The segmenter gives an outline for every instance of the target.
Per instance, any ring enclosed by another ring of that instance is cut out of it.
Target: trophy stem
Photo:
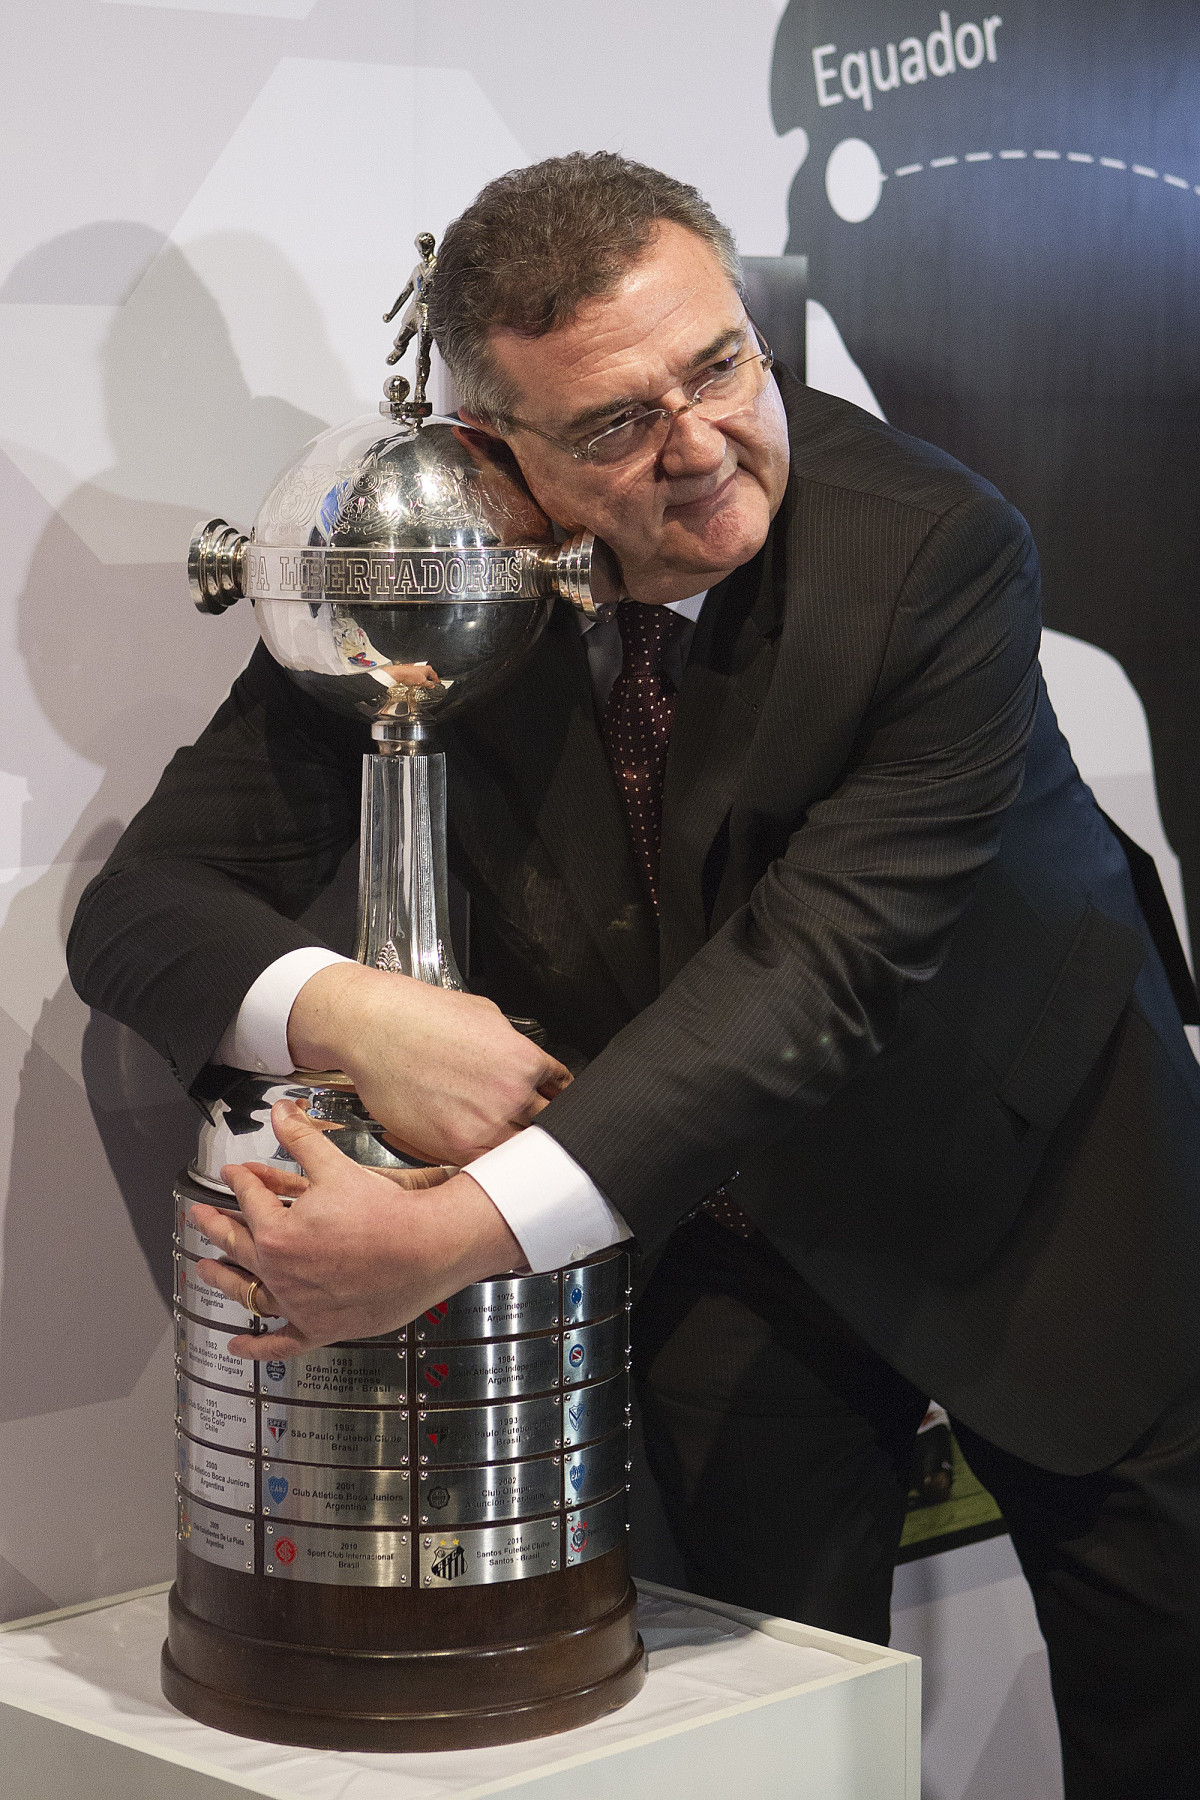
[[[446,846],[446,768],[444,754],[421,748],[418,753],[373,752],[364,755],[360,847],[357,959],[370,966],[403,973],[426,983],[461,990],[465,985],[456,964],[450,938]]]

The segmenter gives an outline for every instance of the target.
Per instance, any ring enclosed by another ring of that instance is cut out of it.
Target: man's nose
[[[665,474],[676,476],[708,473],[720,467],[726,456],[727,440],[718,427],[704,418],[696,407],[686,406],[678,411],[672,419],[668,436],[658,459]]]

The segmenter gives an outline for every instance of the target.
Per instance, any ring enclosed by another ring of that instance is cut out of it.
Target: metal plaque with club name
[[[567,1448],[583,1444],[610,1434],[626,1422],[629,1414],[628,1374],[622,1373],[607,1380],[565,1394],[562,1403],[563,1443]]]
[[[410,1480],[408,1470],[321,1468],[268,1460],[261,1465],[260,1506],[263,1517],[352,1526],[407,1526],[410,1521]]]
[[[252,1458],[195,1442],[177,1429],[177,1469],[180,1487],[194,1499],[247,1514],[254,1513],[256,1495],[255,1464]]]
[[[406,1396],[406,1351],[402,1348],[332,1346],[302,1353],[287,1359],[265,1359],[257,1365],[259,1392],[264,1396],[361,1406],[403,1406]]]
[[[175,1271],[175,1300],[179,1309],[208,1322],[224,1325],[229,1331],[252,1332],[260,1319],[218,1290],[206,1284],[198,1274],[196,1260],[176,1250],[174,1257]],[[276,1329],[284,1323],[281,1317],[261,1320],[267,1329]]]
[[[617,1434],[568,1453],[564,1459],[564,1489],[568,1506],[591,1502],[624,1487],[628,1480],[628,1429],[624,1428]]]
[[[237,1515],[219,1512],[180,1493],[177,1498],[178,1538],[191,1554],[205,1561],[244,1572],[254,1573],[254,1523]]]
[[[421,1533],[419,1537],[419,1578],[423,1588],[442,1589],[511,1581],[549,1573],[560,1566],[561,1556],[559,1519],[543,1520],[451,1532]]]
[[[562,1274],[563,1296],[563,1323],[568,1326],[586,1323],[620,1311],[628,1298],[628,1257],[623,1255],[602,1262],[564,1269]]]
[[[348,1530],[337,1527],[279,1522],[264,1525],[264,1575],[336,1586],[401,1587],[410,1585],[411,1538],[409,1532],[388,1530]]]
[[[418,1402],[435,1404],[515,1397],[547,1391],[560,1386],[559,1338],[555,1335],[506,1341],[417,1349],[415,1367]]]
[[[598,1558],[627,1541],[628,1497],[623,1491],[596,1504],[573,1510],[566,1514],[566,1565],[572,1566]]]
[[[560,1448],[562,1428],[561,1404],[557,1396],[480,1407],[419,1412],[416,1431],[418,1457],[422,1464],[480,1464],[543,1455]]]
[[[218,1260],[226,1255],[225,1247],[213,1242],[187,1221],[186,1212],[190,1202],[177,1195],[176,1200],[175,1244],[191,1257],[204,1257]],[[214,1194],[205,1196],[206,1203],[216,1204],[220,1197]],[[222,1208],[234,1216],[236,1211],[232,1208]]]
[[[253,1400],[240,1395],[216,1390],[193,1381],[181,1374],[177,1378],[177,1422],[189,1436],[220,1446],[253,1452],[256,1447],[256,1426]]]
[[[411,1327],[418,1342],[477,1340],[550,1330],[559,1323],[559,1295],[557,1275],[552,1273],[518,1277],[506,1277],[475,1284],[419,1315]]]
[[[201,1323],[186,1316],[176,1317],[176,1345],[178,1362],[184,1373],[227,1388],[252,1391],[254,1386],[254,1362],[234,1355],[228,1349],[230,1333]]]
[[[563,1335],[563,1381],[565,1386],[607,1378],[626,1367],[628,1359],[629,1333],[628,1315],[623,1309],[619,1314],[592,1324],[565,1331]]]
[[[408,1413],[400,1411],[376,1411],[310,1406],[263,1398],[259,1404],[263,1453],[269,1457],[308,1463],[370,1468],[403,1468],[409,1462],[409,1436]]]
[[[538,1460],[481,1467],[422,1472],[419,1484],[419,1522],[423,1527],[481,1523],[549,1512],[562,1508],[562,1460],[558,1455]]]

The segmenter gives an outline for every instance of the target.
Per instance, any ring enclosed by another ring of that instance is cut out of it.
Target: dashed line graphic
[[[1189,183],[1186,179],[1170,173],[1161,173],[1150,166],[1106,156],[1097,157],[1090,153],[1072,151],[1065,154],[1066,162],[1083,165],[1098,165],[1106,169],[1131,173],[1145,179],[1158,180],[1171,187],[1200,195],[1200,186]],[[896,168],[893,173],[899,178],[921,173],[927,168],[931,171],[957,166],[961,162],[972,165],[996,160],[993,151],[973,151],[962,155],[946,155],[930,159],[928,164],[912,163]],[[1064,153],[1051,149],[1034,149],[1031,156],[1035,161],[1056,162],[1064,160]],[[1023,149],[1012,148],[999,151],[998,156],[1001,161],[1028,160],[1031,153]]]

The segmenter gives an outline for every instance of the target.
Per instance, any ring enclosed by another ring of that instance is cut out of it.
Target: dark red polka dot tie
[[[637,861],[644,874],[652,904],[657,914],[663,787],[668,746],[674,714],[676,690],[662,667],[677,619],[663,606],[623,600],[616,609],[623,651],[622,667],[611,690],[602,725],[604,742],[623,801]],[[702,1203],[703,1210],[720,1225],[742,1238],[757,1238],[756,1229],[743,1210],[730,1200],[724,1185]]]
[[[622,667],[613,685],[603,717],[602,731],[605,747],[622,796],[636,860],[645,877],[652,905],[658,911],[658,887],[664,774],[675,703],[675,688],[662,666],[675,624],[675,615],[662,606],[622,600],[616,610],[623,651]]]

